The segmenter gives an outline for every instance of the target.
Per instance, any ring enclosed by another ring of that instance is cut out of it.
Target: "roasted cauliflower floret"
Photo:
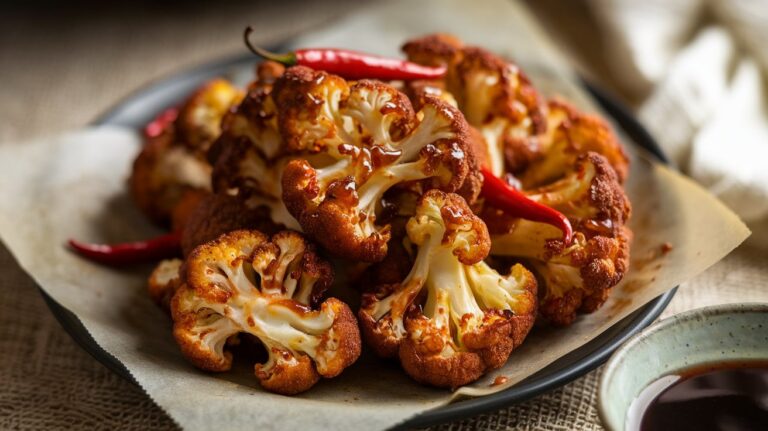
[[[257,79],[252,82],[243,101],[224,117],[222,124],[222,133],[208,152],[208,158],[213,165],[212,180],[213,189],[216,193],[236,196],[250,208],[263,207],[269,209],[269,215],[274,222],[298,231],[300,227],[290,214],[282,201],[281,179],[284,166],[291,157],[298,157],[298,154],[291,154],[284,145],[278,129],[278,120],[276,107],[271,95],[274,83],[284,72],[283,66],[273,62],[262,62],[257,69]]]
[[[481,48],[464,46],[459,40],[447,35],[431,35],[406,43],[403,48],[410,60],[431,65],[445,65],[448,70],[443,85],[446,91],[453,96],[469,124],[477,128],[485,140],[487,158],[483,161],[495,175],[500,176],[506,171],[519,172],[539,154],[539,140],[546,130],[545,110],[538,94],[524,73],[516,66]]]
[[[587,153],[578,157],[574,166],[560,181],[526,192],[530,198],[557,209],[567,216],[574,227],[574,240],[569,246],[562,242],[560,230],[548,225],[519,219],[510,219],[492,209],[484,209],[483,215],[492,233],[492,254],[528,260],[543,283],[544,295],[540,304],[541,314],[549,321],[558,325],[567,325],[573,322],[577,312],[592,312],[604,303],[611,288],[621,280],[628,268],[631,231],[624,226],[630,217],[631,207],[614,171],[605,157],[595,153]]]
[[[601,233],[609,233],[615,228],[621,227],[629,218],[631,211],[631,205],[621,185],[618,177],[606,158],[597,153],[589,152],[577,157],[571,167],[560,180],[534,189],[527,190],[526,195],[533,200],[554,208],[566,215],[575,224],[585,224],[585,228]]]
[[[477,48],[465,48],[462,59],[455,67],[455,72],[449,73],[447,89],[456,97],[459,107],[467,118],[468,122],[478,129],[485,139],[488,157],[488,165],[494,174],[499,176],[506,171],[517,172],[526,166],[538,154],[539,136],[547,130],[540,98],[525,74],[515,66],[506,62],[487,51]]]
[[[388,85],[373,81],[359,81],[350,86],[341,78],[301,67],[293,67],[275,85],[275,96],[280,114],[281,133],[287,145],[295,151],[309,152],[317,156],[289,161],[283,172],[282,185],[285,205],[307,234],[338,256],[370,262],[384,259],[390,237],[389,226],[376,224],[383,195],[393,187],[405,185],[416,186],[423,190],[436,188],[447,191],[461,191],[468,194],[467,198],[473,200],[479,192],[480,180],[468,135],[468,127],[461,113],[447,103],[436,98],[426,98],[420,111],[415,114],[407,97]]]
[[[629,160],[622,146],[608,123],[598,116],[581,113],[565,102],[558,100],[553,100],[548,103],[547,124],[547,135],[541,139],[541,156],[531,163],[529,167],[518,176],[525,188],[535,187],[551,182],[560,178],[572,167],[575,161],[579,156],[588,152],[596,152],[605,157],[616,173],[620,183],[623,183],[627,176],[629,168]]]
[[[227,340],[240,333],[247,333],[259,339],[270,356],[266,362],[255,366],[256,377],[265,389],[282,394],[295,394],[309,389],[322,377],[335,377],[357,359],[360,353],[360,337],[355,318],[347,305],[332,297],[320,303],[320,296],[330,284],[332,277],[330,264],[318,257],[309,243],[298,233],[286,231],[274,235],[271,239],[257,231],[240,230],[228,233],[195,249],[187,259],[185,282],[175,293],[171,306],[175,337],[185,357],[197,367],[210,371],[227,371],[232,366],[232,354],[227,351]]]
[[[230,192],[247,197],[253,194],[258,194],[275,199],[280,198],[280,180],[283,163],[277,162],[285,153],[278,127],[276,107],[271,95],[274,82],[282,73],[282,69],[269,62],[261,63],[257,71],[257,79],[249,85],[247,93],[240,104],[230,111],[222,120],[221,134],[208,153],[208,158],[213,167],[213,188],[217,193]]]
[[[174,209],[189,191],[210,191],[210,182],[211,168],[205,160],[201,159],[179,142],[175,125],[171,123],[157,136],[149,137],[134,162],[129,182],[129,187],[132,198],[141,211],[154,222],[163,225],[169,224]]]
[[[222,117],[241,97],[241,93],[228,82],[222,79],[213,79],[197,89],[183,104],[179,112],[171,117],[175,110],[170,110],[160,116],[147,127],[147,139],[142,150],[135,160],[129,183],[131,194],[138,207],[153,221],[165,225],[169,223],[174,209],[188,191],[204,192],[211,190],[211,167],[206,159],[205,154],[208,147],[219,134]]]
[[[455,387],[474,381],[488,371],[504,364],[514,348],[521,344],[533,324],[536,308],[536,282],[534,276],[521,265],[513,265],[510,275],[502,276],[484,262],[490,246],[488,232],[482,221],[472,213],[465,201],[458,195],[432,190],[421,196],[415,215],[407,223],[408,240],[417,250],[412,269],[401,283],[381,285],[372,292],[364,294],[359,316],[366,339],[376,353],[385,357],[398,356],[406,372],[417,381],[440,387]]]
[[[574,321],[578,312],[589,313],[599,308],[606,300],[611,288],[622,279],[629,266],[629,246],[632,232],[625,227],[621,227],[615,236],[596,235],[589,238],[584,232],[575,232],[573,242],[566,248],[559,239],[560,232],[551,226],[519,219],[510,232],[492,237],[493,244],[492,254],[499,256],[507,256],[527,260],[539,277],[544,294],[540,301],[539,310],[546,320],[558,326],[566,326]]]
[[[151,299],[161,308],[166,312],[170,312],[170,301],[181,284],[180,270],[184,261],[180,259],[168,259],[160,262],[151,273],[148,282],[148,292]]]
[[[198,89],[181,107],[177,121],[179,133],[179,137],[183,144],[204,157],[208,149],[221,132],[221,121],[225,114],[242,99],[243,95],[242,91],[234,87],[229,81],[222,79],[215,79],[208,82]]]

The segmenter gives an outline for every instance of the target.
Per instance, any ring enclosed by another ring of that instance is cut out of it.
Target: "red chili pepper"
[[[245,29],[244,38],[246,46],[257,55],[283,64],[287,66],[301,65],[335,74],[348,79],[355,80],[367,78],[371,79],[392,80],[434,79],[443,77],[446,72],[446,67],[430,67],[403,60],[372,55],[344,49],[326,48],[318,48],[304,49],[282,54],[273,53],[252,45],[248,39],[253,30],[249,27]]]
[[[160,113],[154,120],[153,120],[145,126],[144,131],[146,137],[151,138],[158,136],[167,128],[169,124],[176,120],[178,116],[178,109],[174,108],[170,108]]]
[[[180,255],[180,233],[174,232],[146,240],[134,242],[115,244],[96,244],[84,243],[71,239],[67,242],[73,250],[82,256],[96,262],[112,265],[122,265],[142,262],[155,261]]]
[[[563,214],[552,208],[532,200],[517,189],[513,188],[497,177],[488,168],[480,168],[484,178],[481,194],[490,204],[513,216],[533,221],[550,224],[560,229],[563,233],[563,240],[567,245],[571,242],[573,232],[570,222]]]

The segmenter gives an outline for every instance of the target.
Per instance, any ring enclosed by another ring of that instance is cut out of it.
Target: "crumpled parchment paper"
[[[131,204],[125,185],[131,163],[141,144],[136,131],[113,127],[91,128],[20,145],[0,145],[0,236],[22,266],[50,296],[77,315],[99,345],[123,363],[148,394],[184,428],[192,430],[227,429],[384,429],[458,397],[487,395],[507,388],[585,343],[651,299],[706,269],[743,241],[750,233],[739,219],[711,195],[687,179],[631,151],[633,162],[628,189],[634,208],[631,226],[635,232],[631,270],[603,308],[563,330],[536,330],[512,356],[505,367],[454,393],[423,387],[409,380],[395,363],[381,362],[367,353],[337,379],[321,381],[315,388],[297,397],[286,397],[261,391],[252,374],[252,364],[237,361],[232,372],[210,375],[192,368],[181,356],[171,336],[169,318],[146,297],[145,281],[150,268],[111,269],[82,260],[64,248],[66,238],[111,242],[147,237],[156,233]],[[333,26],[297,41],[297,45],[342,46],[392,55],[407,37],[439,30],[452,32],[472,43],[481,44],[518,61],[546,95],[563,95],[588,110],[591,106],[568,69],[529,16],[515,3],[491,0],[469,3],[456,1],[388,2],[344,19]],[[509,379],[506,384],[493,386],[488,383],[501,374]],[[673,245],[670,253],[661,252],[664,242]]]

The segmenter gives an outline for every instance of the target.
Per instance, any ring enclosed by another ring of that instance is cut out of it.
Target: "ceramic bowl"
[[[598,412],[604,426],[610,431],[635,431],[639,429],[641,409],[631,408],[634,401],[647,386],[662,377],[678,371],[705,364],[732,361],[768,360],[768,304],[746,303],[714,306],[688,311],[663,320],[647,328],[629,340],[612,355],[601,377],[598,398]]]

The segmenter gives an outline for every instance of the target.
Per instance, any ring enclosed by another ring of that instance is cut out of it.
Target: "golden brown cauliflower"
[[[470,125],[476,128],[484,138],[486,149],[483,153],[488,157],[483,161],[497,177],[506,171],[519,172],[539,154],[539,140],[546,130],[545,109],[538,94],[524,73],[516,66],[481,48],[464,46],[462,42],[450,35],[438,34],[409,41],[402,48],[411,61],[429,65],[445,65],[447,69],[446,78],[436,85],[452,95]],[[428,85],[416,83],[432,91]]]
[[[148,292],[151,299],[163,310],[170,313],[170,301],[181,284],[180,270],[183,264],[182,259],[168,259],[160,262],[152,272],[148,280]]]
[[[219,135],[221,118],[242,96],[228,81],[221,79],[213,79],[197,89],[183,104],[177,114],[175,110],[166,111],[148,126],[145,145],[135,160],[129,182],[131,194],[138,207],[151,219],[157,223],[167,225],[170,221],[174,210],[188,192],[206,192],[211,190],[211,168],[204,155],[212,141]]]
[[[225,114],[243,98],[243,92],[236,88],[227,80],[219,78],[209,81],[199,88],[193,94],[180,108],[177,123],[180,141],[203,159],[209,147],[219,136],[221,132],[221,121]]]
[[[418,382],[441,387],[455,387],[472,382],[488,371],[504,364],[514,348],[521,344],[534,322],[536,310],[536,282],[534,276],[521,265],[513,265],[509,275],[500,275],[483,261],[489,251],[490,241],[486,227],[460,196],[431,189],[421,197],[415,214],[407,224],[408,239],[417,250],[412,269],[403,282],[383,285],[364,295],[358,316],[367,342],[378,355],[385,357],[398,356],[405,371]]]
[[[298,231],[301,227],[288,212],[282,200],[281,180],[283,168],[290,158],[300,156],[287,151],[278,130],[276,106],[271,94],[274,83],[284,73],[284,68],[275,62],[263,62],[257,66],[257,78],[249,85],[247,93],[242,102],[230,111],[222,121],[222,133],[208,152],[208,159],[213,166],[212,179],[213,190],[218,194],[224,194],[236,196],[252,208],[260,206],[265,208],[274,222]]]
[[[350,84],[339,77],[301,67],[292,67],[275,84],[274,97],[277,105],[281,135],[290,151],[307,153],[311,156],[289,161],[283,172],[282,186],[285,205],[299,222],[304,232],[339,257],[371,262],[385,258],[391,228],[377,223],[384,194],[390,189],[407,184],[420,190],[435,188],[447,191],[462,191],[470,201],[478,195],[481,181],[469,142],[468,127],[461,113],[440,99],[427,97],[419,112],[415,113],[407,97],[392,87],[380,82],[363,80]]]
[[[322,377],[335,377],[356,360],[360,353],[360,336],[355,318],[347,305],[332,297],[320,303],[320,297],[332,281],[331,265],[317,256],[312,247],[299,233],[288,231],[279,232],[270,239],[258,231],[241,230],[228,233],[213,241],[197,247],[187,259],[184,283],[174,295],[171,306],[175,338],[184,356],[194,365],[207,371],[228,371],[232,364],[232,354],[227,349],[227,341],[240,333],[250,334],[260,340],[270,357],[266,362],[255,366],[256,377],[266,390],[283,394],[295,394],[308,390]]]
[[[622,146],[609,124],[598,116],[581,113],[572,106],[561,100],[553,100],[548,103],[547,121],[548,125],[546,136],[541,139],[541,155],[526,168],[518,177],[525,188],[536,187],[561,178],[573,165],[577,157],[590,151],[598,153],[605,157],[616,173],[620,183],[624,182],[628,174],[629,166],[629,160]]]
[[[621,280],[628,268],[631,232],[625,225],[630,216],[631,206],[614,171],[605,157],[589,152],[578,157],[573,167],[559,181],[525,192],[530,198],[559,210],[569,218],[574,229],[574,238],[571,244],[563,244],[561,231],[549,225],[518,219],[512,219],[491,208],[485,208],[482,215],[492,233],[492,255],[527,259],[541,279],[544,292],[540,305],[540,312],[549,321],[558,325],[567,325],[573,322],[578,312],[592,312],[601,306],[607,298],[611,288]]]
[[[129,182],[130,193],[135,203],[144,214],[156,223],[163,225],[169,224],[175,207],[188,192],[206,191],[210,190],[210,177],[211,169],[207,162],[197,157],[186,147],[179,143],[175,126],[170,123],[163,132],[156,136],[149,138],[134,162]]]

